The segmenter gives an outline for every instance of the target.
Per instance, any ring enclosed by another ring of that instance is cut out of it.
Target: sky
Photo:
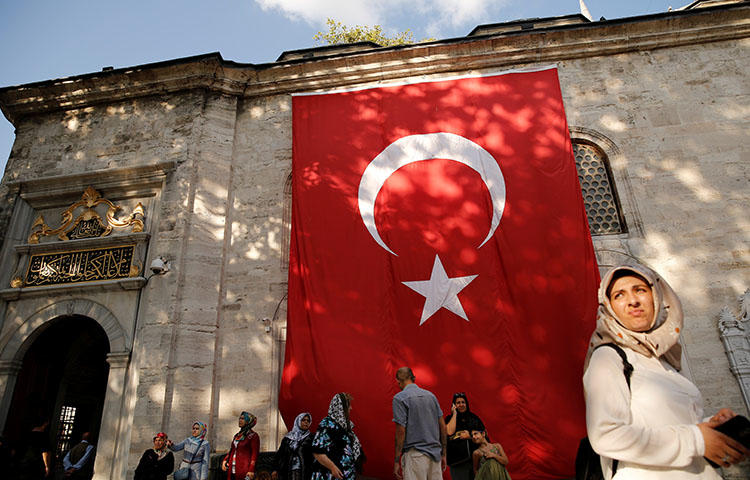
[[[475,26],[527,18],[548,17],[579,13],[579,0],[215,0],[130,0],[126,2],[109,0],[9,0],[0,2],[0,87],[11,86],[96,72],[105,67],[122,68],[219,51],[224,59],[242,63],[266,63],[275,61],[284,51],[315,47],[314,35],[325,28],[326,18],[332,18],[348,25],[381,25],[385,32],[392,34],[410,29],[416,40],[427,38],[443,39],[466,36]],[[610,19],[664,12],[671,6],[678,9],[690,0],[584,0],[592,17]],[[4,171],[15,138],[13,125],[0,115],[0,171]]]

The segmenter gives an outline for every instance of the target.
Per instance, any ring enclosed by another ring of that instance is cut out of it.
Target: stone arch
[[[45,329],[44,327],[57,318],[62,316],[81,315],[95,320],[102,328],[106,334],[110,344],[110,350],[112,354],[128,352],[132,345],[130,336],[126,333],[113,313],[106,307],[90,300],[80,299],[66,299],[44,307],[30,316],[4,338],[0,339],[0,362],[20,361],[32,343]]]

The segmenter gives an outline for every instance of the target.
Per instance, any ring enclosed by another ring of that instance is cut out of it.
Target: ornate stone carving
[[[28,240],[29,244],[38,244],[41,237],[55,235],[61,240],[81,239],[85,238],[102,237],[109,235],[113,228],[123,228],[130,227],[132,232],[142,232],[144,228],[143,220],[144,214],[144,206],[139,202],[131,214],[120,221],[114,215],[123,208],[102,197],[93,187],[89,186],[82,195],[81,200],[74,203],[61,214],[61,225],[54,229],[47,224],[42,215],[39,215],[32,226],[32,230]],[[106,220],[94,209],[101,204],[108,206],[105,216]],[[78,215],[74,216],[78,208],[83,209]]]
[[[732,373],[736,376],[741,389],[746,407],[750,410],[750,337],[747,326],[750,319],[750,288],[739,297],[740,309],[740,315],[736,317],[726,305],[721,311],[718,324],[722,342],[729,360]]]

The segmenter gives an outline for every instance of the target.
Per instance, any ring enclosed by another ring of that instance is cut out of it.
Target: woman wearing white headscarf
[[[359,440],[353,431],[354,424],[350,421],[351,403],[352,397],[347,393],[337,393],[332,399],[330,403],[327,416],[320,422],[313,441],[312,450],[315,459],[312,469],[312,480],[330,480],[334,479],[354,480],[364,458]]]
[[[586,418],[589,441],[600,457],[605,480],[648,479],[721,479],[703,456],[725,467],[742,460],[749,452],[737,442],[713,429],[735,415],[730,409],[724,409],[704,422],[701,394],[693,383],[679,373],[681,352],[679,341],[683,318],[681,304],[669,285],[656,273],[641,266],[619,266],[608,272],[602,280],[599,292],[599,308],[596,329],[591,338],[583,380],[586,403]],[[615,344],[623,350],[633,368],[629,387],[623,372],[624,364],[617,351],[610,347],[600,348],[603,344]]]
[[[310,426],[312,421],[310,413],[304,412],[299,414],[295,419],[293,429],[285,435],[276,454],[276,465],[275,470],[272,474],[272,479],[289,480],[309,480],[312,474],[311,469],[313,461],[312,450],[312,442],[313,436],[310,431]]]

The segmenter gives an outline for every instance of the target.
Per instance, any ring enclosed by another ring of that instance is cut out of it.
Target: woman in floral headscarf
[[[713,429],[735,415],[730,409],[723,409],[704,422],[701,394],[692,382],[680,374],[681,347],[679,341],[683,318],[680,301],[669,285],[656,273],[642,266],[618,266],[605,275],[600,286],[597,325],[590,342],[583,380],[586,403],[586,418],[588,437],[592,447],[600,455],[604,479],[721,479],[705,459],[726,467],[741,461],[749,452],[737,442]],[[629,380],[624,371],[626,366],[620,354],[624,355],[632,369]]]
[[[135,471],[134,480],[166,480],[166,477],[174,470],[174,457],[172,453],[167,450],[166,445],[168,438],[164,432],[159,432],[153,438],[153,448],[150,448],[144,452]]]
[[[184,450],[184,456],[179,468],[189,468],[189,480],[208,480],[208,472],[210,448],[209,443],[205,439],[207,428],[206,424],[197,420],[192,426],[192,436],[185,439],[181,442],[174,444],[169,440],[167,440],[167,446],[170,450],[177,451]]]
[[[330,480],[334,479],[353,480],[364,461],[364,455],[359,441],[353,430],[354,426],[350,419],[352,397],[347,393],[337,393],[332,399],[330,403],[327,416],[320,422],[312,444],[312,451],[315,459],[312,469],[312,480]]]
[[[227,471],[227,480],[253,480],[255,476],[255,467],[258,456],[260,440],[258,434],[252,430],[257,422],[257,418],[253,415],[243,410],[238,419],[239,432],[235,434],[229,452],[225,457],[222,463],[222,470]]]
[[[289,480],[309,480],[312,474],[311,469],[313,461],[312,450],[312,434],[310,433],[311,417],[310,413],[305,412],[299,414],[295,419],[293,429],[285,435],[276,454],[276,465],[275,470],[272,474],[272,479]]]

